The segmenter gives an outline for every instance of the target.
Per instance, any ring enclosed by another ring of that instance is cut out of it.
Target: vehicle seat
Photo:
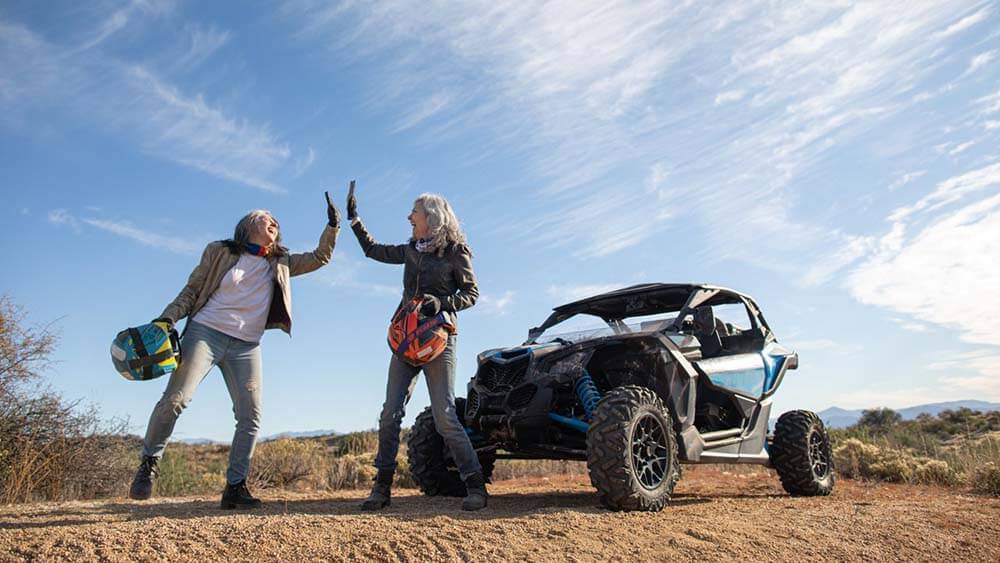
[[[701,351],[704,358],[717,356],[721,354],[723,350],[721,339],[713,309],[709,306],[704,306],[694,309],[694,315],[695,335],[701,344]]]

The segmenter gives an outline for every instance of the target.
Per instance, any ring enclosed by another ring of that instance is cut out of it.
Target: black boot
[[[246,485],[246,481],[244,480],[234,484],[227,484],[226,488],[222,496],[221,505],[221,509],[234,509],[238,508],[245,509],[250,509],[262,507],[262,502],[258,499],[252,496]]]
[[[485,479],[483,473],[479,471],[470,476],[464,481],[467,489],[467,495],[463,500],[462,509],[468,511],[474,511],[482,509],[487,506],[488,496]]]
[[[143,456],[141,463],[134,477],[129,490],[128,497],[134,500],[146,500],[150,498],[152,493],[154,478],[158,476],[158,458],[151,456]]]
[[[367,499],[361,504],[361,509],[366,511],[379,510],[391,504],[391,487],[395,470],[379,469],[377,474],[374,479],[375,483],[371,492]]]

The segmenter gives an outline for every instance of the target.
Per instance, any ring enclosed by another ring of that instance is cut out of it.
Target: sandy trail
[[[568,560],[572,561],[663,560],[670,558],[818,560],[923,560],[1000,561],[1000,501],[932,487],[863,484],[842,480],[828,498],[791,498],[784,494],[772,473],[729,474],[702,468],[684,473],[670,506],[661,513],[614,513],[600,508],[586,476],[504,482],[491,486],[491,506],[479,513],[462,513],[459,499],[423,497],[413,490],[397,491],[391,508],[377,514],[361,513],[357,508],[362,491],[315,494],[263,493],[264,510],[234,513],[217,510],[217,497],[154,500],[142,503],[123,500],[39,504],[0,508],[0,560],[101,560],[310,559],[402,561],[453,560]]]

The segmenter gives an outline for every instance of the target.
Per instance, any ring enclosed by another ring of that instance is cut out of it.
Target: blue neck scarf
[[[264,257],[268,256],[269,252],[269,248],[265,247],[252,243],[245,243],[245,248],[246,252],[252,255],[257,256]]]

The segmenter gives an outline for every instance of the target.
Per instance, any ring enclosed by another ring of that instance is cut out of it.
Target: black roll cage
[[[765,342],[775,338],[760,309],[751,297],[731,289],[703,284],[643,284],[617,290],[556,307],[547,319],[539,326],[530,329],[524,345],[537,344],[536,340],[548,329],[578,314],[585,314],[600,318],[613,328],[621,325],[626,318],[677,311],[676,319],[669,325],[657,332],[679,332],[684,319],[698,307],[728,304],[742,304],[748,314],[752,330],[761,332]],[[644,307],[643,297],[655,297],[661,295],[667,296],[662,307]],[[686,289],[687,297],[678,308],[677,301],[669,301],[669,296],[679,296]],[[631,305],[633,314],[628,314]]]

